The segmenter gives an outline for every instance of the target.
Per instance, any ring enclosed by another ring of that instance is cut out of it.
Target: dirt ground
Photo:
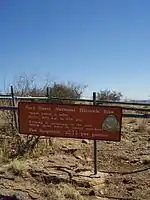
[[[150,200],[150,129],[148,120],[138,119],[123,119],[122,135],[121,142],[117,143],[113,142],[98,142],[98,170],[100,171],[109,172],[109,176],[107,178],[107,183],[106,185],[107,189],[104,195],[110,198],[115,199],[131,199]]]
[[[36,157],[27,159],[22,165],[19,160],[14,164],[8,164],[0,163],[0,199],[7,199],[2,196],[9,196],[14,194],[17,196],[17,200],[29,200],[33,199],[42,200],[97,200],[108,200],[110,199],[125,200],[129,199],[134,200],[150,200],[150,123],[148,120],[138,119],[123,119],[122,133],[121,142],[97,142],[97,160],[98,174],[96,177],[91,175],[93,172],[92,153],[93,146],[91,141],[83,140],[85,141],[68,139],[56,139],[55,144],[56,148],[54,147],[51,152],[46,150],[44,156]],[[72,190],[70,184],[76,187]]]

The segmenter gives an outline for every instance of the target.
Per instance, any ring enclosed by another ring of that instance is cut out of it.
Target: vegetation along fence
[[[147,112],[150,112],[150,104],[146,103],[128,102],[124,102],[118,101],[120,102],[114,101],[97,101],[96,98],[96,94],[94,91],[93,95],[93,99],[82,99],[64,98],[50,97],[48,91],[48,87],[47,90],[47,94],[44,98],[44,96],[39,97],[41,96],[32,97],[30,96],[27,97],[23,96],[16,96],[14,95],[13,86],[11,86],[11,93],[9,94],[3,94],[5,95],[0,94],[0,101],[3,100],[11,100],[11,106],[4,106],[0,105],[0,110],[10,110],[14,111],[14,119],[16,128],[18,127],[17,123],[18,125],[17,119],[18,121],[17,114],[18,106],[17,106],[19,101],[28,101],[32,102],[37,101],[41,101],[39,102],[46,101],[48,102],[53,101],[59,101],[63,102],[68,101],[72,101],[76,103],[86,103],[98,105],[108,105],[109,107],[118,106],[122,106],[120,107],[124,110],[122,111],[134,111],[137,113],[127,113],[123,112],[122,117],[133,118],[150,118],[150,114]],[[145,108],[143,108],[135,107],[137,106],[141,106]]]

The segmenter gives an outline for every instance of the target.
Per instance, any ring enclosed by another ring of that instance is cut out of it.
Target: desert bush
[[[46,92],[46,88],[48,85],[48,83],[43,84],[45,85],[40,86],[36,84],[36,76],[34,75],[30,75],[25,74],[21,75],[17,77],[15,77],[15,80],[13,84],[14,94],[16,96],[45,96]]]
[[[108,90],[99,90],[101,91],[97,93],[97,100],[102,101],[120,101],[122,96],[123,96],[121,92],[114,91]]]
[[[60,97],[69,98],[80,99],[86,86],[83,86],[71,83],[63,84],[65,83],[55,83],[51,86],[50,86],[49,90],[51,98],[52,97]]]

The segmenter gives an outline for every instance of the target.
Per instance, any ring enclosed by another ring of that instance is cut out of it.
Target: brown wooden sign
[[[66,104],[59,104],[31,102],[19,102],[18,117],[19,115],[19,130],[21,134],[28,134],[34,135],[55,137],[72,138],[99,140],[114,141],[120,141],[121,133],[122,113],[122,109],[119,107],[98,106],[90,105]]]

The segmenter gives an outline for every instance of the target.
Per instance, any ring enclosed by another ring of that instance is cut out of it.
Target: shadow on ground
[[[6,196],[0,195],[0,200],[20,200],[18,199],[17,199],[15,195],[11,196]]]

